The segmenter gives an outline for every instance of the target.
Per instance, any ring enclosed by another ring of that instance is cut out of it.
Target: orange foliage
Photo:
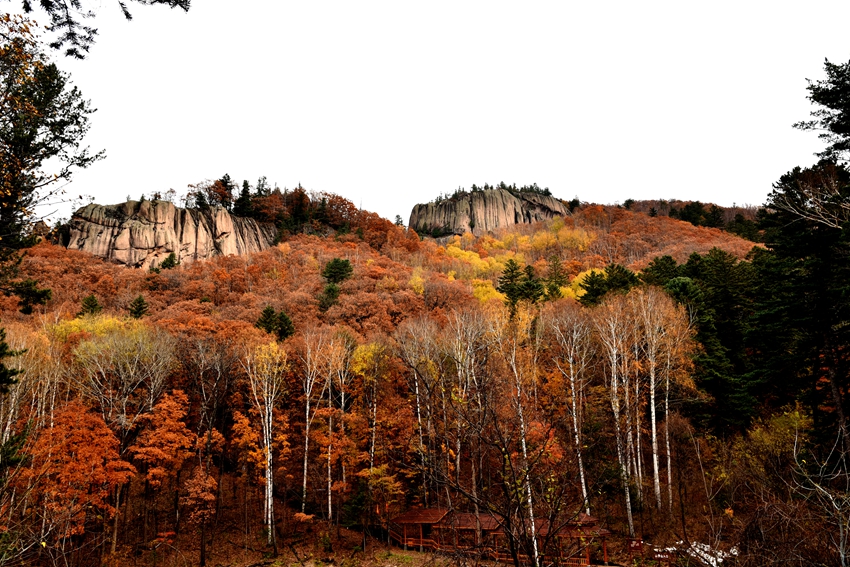
[[[189,404],[188,398],[183,391],[175,390],[170,394],[165,394],[154,407],[152,413],[141,417],[140,422],[145,428],[135,444],[128,449],[146,472],[145,478],[151,487],[156,489],[166,480],[173,477],[180,469],[184,460],[188,457],[195,442],[195,435],[188,430],[184,422]]]
[[[72,400],[56,411],[52,425],[35,433],[35,442],[26,450],[31,462],[18,479],[22,490],[32,486],[32,493],[43,510],[44,518],[60,539],[84,533],[88,521],[95,520],[96,515],[111,517],[115,511],[109,500],[115,489],[130,480],[136,472],[133,466],[121,459],[118,453],[119,442],[100,416],[92,412],[78,400]]]

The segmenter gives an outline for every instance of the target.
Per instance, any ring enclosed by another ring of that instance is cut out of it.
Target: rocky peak
[[[416,205],[412,211],[408,225],[420,234],[437,234],[444,235],[471,232],[477,236],[492,230],[517,224],[530,223],[549,219],[555,216],[569,215],[569,208],[561,201],[553,197],[534,192],[513,192],[503,189],[493,189],[465,193],[442,201]]]
[[[167,201],[148,200],[111,205],[90,204],[76,211],[69,222],[70,234],[69,249],[86,251],[96,256],[132,267],[148,268],[157,265],[173,253],[181,263],[205,259],[220,255],[242,255],[267,249],[274,242],[276,231],[273,225],[232,215],[223,207],[211,207],[207,209],[182,209]]]

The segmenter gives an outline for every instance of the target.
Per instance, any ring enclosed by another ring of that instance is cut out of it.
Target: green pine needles
[[[272,306],[266,306],[255,325],[258,328],[276,336],[278,341],[283,341],[295,333],[294,325],[289,317],[284,311],[276,312]]]

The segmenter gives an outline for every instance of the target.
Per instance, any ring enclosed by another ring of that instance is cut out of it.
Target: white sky
[[[104,0],[94,24],[101,33],[87,61],[57,60],[98,110],[87,140],[93,149],[106,148],[107,159],[78,174],[68,190],[72,195],[88,194],[104,205],[172,188],[183,194],[188,184],[224,175],[254,183],[261,174],[280,186],[335,192],[391,220],[399,213],[406,221],[414,204],[474,183],[538,183],[562,198],[608,203],[655,198],[694,199],[722,204],[762,204],[775,179],[796,165],[811,165],[822,146],[815,134],[795,131],[790,124],[809,117],[805,78],[822,79],[824,57],[839,64],[850,59],[849,2],[620,2],[376,1],[195,0],[189,12],[131,4],[135,20],[124,22],[115,0]]]

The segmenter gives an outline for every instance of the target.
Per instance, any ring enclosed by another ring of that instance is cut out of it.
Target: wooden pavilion
[[[502,521],[494,515],[483,513],[477,514],[453,511],[441,508],[412,509],[392,519],[389,529],[390,538],[404,548],[481,556],[502,562],[508,562],[512,560]],[[607,544],[606,539],[610,534],[609,530],[599,527],[597,518],[580,513],[576,518],[557,528],[557,533],[552,534],[549,522],[543,518],[535,521],[538,542],[548,538],[554,545],[554,551],[551,544],[546,559],[560,564],[581,567],[591,565],[591,548],[597,542],[601,545],[604,563],[608,562]],[[530,562],[530,558],[521,555],[521,560]]]

